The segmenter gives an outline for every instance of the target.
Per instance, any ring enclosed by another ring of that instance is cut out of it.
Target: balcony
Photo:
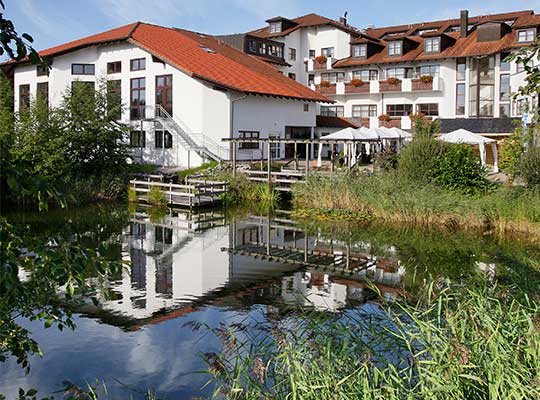
[[[391,128],[394,127],[401,129],[411,129],[412,127],[412,123],[410,117],[406,116],[397,116],[395,117],[390,117],[390,120],[386,121],[383,121],[379,120],[377,124],[381,127]]]
[[[345,83],[345,88],[344,93],[347,94],[371,93],[370,86],[370,82],[364,82],[360,85],[355,85],[351,83]]]
[[[337,86],[336,84],[332,84],[324,85],[318,84],[313,86],[314,90],[322,94],[327,95],[335,95],[337,92]]]
[[[383,93],[392,92],[402,92],[403,90],[403,82],[401,81],[394,82],[390,80],[385,80],[383,81],[379,81],[379,92]]]
[[[411,79],[411,90],[414,92],[418,92],[425,91],[423,92],[437,91],[441,91],[441,78],[436,76],[431,81],[419,78],[415,79]]]
[[[318,62],[314,59],[307,59],[307,71],[312,71],[331,70],[333,64],[336,60],[332,57],[328,57],[326,61],[327,62],[320,63]]]

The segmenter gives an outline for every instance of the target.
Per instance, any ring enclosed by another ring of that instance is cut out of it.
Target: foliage
[[[429,75],[423,75],[419,78],[422,83],[429,83],[433,82],[433,76]]]
[[[352,79],[350,82],[350,84],[356,87],[359,87],[364,85],[366,83],[361,79]]]
[[[540,313],[540,303],[510,295],[498,297],[492,290],[483,288],[461,289],[451,288],[438,293],[429,285],[414,304],[400,303],[371,306],[369,311],[360,308],[337,316],[320,315],[307,310],[297,318],[288,318],[285,323],[270,316],[263,320],[247,321],[212,331],[222,340],[224,351],[220,354],[207,354],[209,372],[220,385],[214,394],[230,399],[401,399],[532,399],[540,396],[538,381],[540,374],[540,331],[537,324]]]
[[[201,172],[213,169],[218,165],[217,161],[210,161],[208,162],[203,164],[198,167],[183,170],[179,172],[178,173],[178,178],[180,182],[184,182],[187,176],[195,175]]]
[[[436,134],[440,133],[440,121],[436,119],[435,120],[431,120],[427,118],[422,114],[415,115],[417,116],[412,116],[413,122],[413,131],[414,137],[418,139],[425,138],[433,138]]]
[[[319,64],[322,64],[327,62],[327,57],[323,55],[318,55],[320,56],[315,57],[315,61]]]
[[[401,83],[401,80],[399,78],[393,77],[389,77],[386,82],[390,85],[397,85]]]
[[[500,169],[505,172],[514,177],[519,175],[519,162],[524,151],[523,132],[522,127],[518,127],[512,136],[503,139],[500,145],[499,164]]]
[[[167,203],[167,201],[165,197],[165,195],[161,188],[156,186],[153,186],[148,193],[147,198],[148,203],[156,207],[166,207]]]
[[[138,197],[136,192],[133,188],[129,188],[128,191],[128,202],[131,203],[138,203]]]
[[[451,231],[460,229],[490,233],[503,236],[520,232],[532,239],[540,237],[540,197],[537,191],[519,187],[500,187],[478,196],[471,196],[458,191],[448,191],[432,183],[426,183],[417,179],[408,179],[398,172],[388,172],[369,175],[363,173],[331,176],[333,177],[315,176],[309,177],[305,184],[293,185],[293,203],[296,209],[340,210],[370,215],[376,220],[382,222],[428,226]]]
[[[268,211],[274,209],[281,201],[281,194],[270,187],[266,184],[259,184],[251,182],[244,174],[219,173],[214,178],[218,180],[228,182],[228,189],[223,199],[226,204],[239,206],[242,205],[247,205],[254,209],[261,211]]]
[[[127,166],[128,150],[124,140],[127,132],[125,127],[120,126],[115,120],[113,107],[107,106],[107,96],[105,87],[101,84],[95,92],[91,92],[82,85],[76,84],[64,94],[62,104],[57,108],[50,109],[46,101],[39,97],[33,101],[30,106],[21,110],[15,117],[13,129],[7,128],[1,136],[13,138],[9,140],[2,140],[5,155],[2,159],[3,167],[0,172],[3,181],[9,184],[8,199],[12,201],[23,199],[29,194],[24,190],[24,186],[36,186],[26,181],[39,177],[44,184],[80,198],[93,197],[89,190],[95,190],[94,197],[116,197],[124,193],[128,170]],[[3,106],[0,110],[0,121],[6,120],[14,111]],[[19,170],[29,172],[21,177]]]
[[[487,173],[478,161],[472,149],[472,147],[464,144],[452,144],[445,146],[445,150],[442,155],[437,161],[433,173],[433,182],[448,190],[455,190],[470,194],[475,194],[487,190],[490,186],[486,178]]]
[[[399,173],[405,178],[413,181],[426,182],[431,182],[435,176],[438,164],[441,158],[448,147],[446,143],[441,141],[436,140],[430,137],[427,130],[422,129],[415,134],[413,141],[406,146],[399,154],[398,165]]]
[[[24,33],[20,34],[16,32],[13,22],[5,18],[2,12],[0,12],[0,56],[6,53],[11,59],[20,60],[28,57],[30,61],[36,64],[42,62],[41,58],[31,45],[34,40],[28,33]],[[4,10],[5,8],[4,2],[0,0],[0,10]]]
[[[327,88],[331,86],[331,83],[328,81],[324,81],[324,80],[320,82],[320,87],[322,87]]]
[[[386,114],[382,114],[378,116],[379,121],[384,122],[389,122],[391,119],[392,118],[388,115]]]
[[[540,146],[533,146],[528,148],[522,156],[519,161],[519,174],[530,187],[540,187]]]

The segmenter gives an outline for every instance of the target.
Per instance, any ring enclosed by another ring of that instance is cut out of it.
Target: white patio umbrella
[[[486,160],[487,156],[486,149],[486,144],[491,144],[494,158],[494,171],[498,173],[498,158],[497,141],[471,132],[464,129],[459,129],[452,132],[440,136],[436,139],[451,143],[463,143],[467,144],[478,145],[480,150],[480,156],[482,165],[486,166]]]

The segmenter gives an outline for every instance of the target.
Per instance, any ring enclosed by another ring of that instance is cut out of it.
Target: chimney
[[[468,27],[469,23],[468,18],[468,10],[461,10],[460,15],[460,35],[462,38],[467,37],[468,33]]]

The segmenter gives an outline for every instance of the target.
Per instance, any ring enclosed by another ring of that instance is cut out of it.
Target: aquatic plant
[[[165,197],[165,195],[163,191],[160,187],[154,186],[153,186],[148,193],[147,198],[148,203],[156,207],[164,207],[167,205],[167,201]]]
[[[497,288],[444,289],[439,293],[429,285],[413,304],[398,303],[369,306],[339,315],[322,314],[306,310],[297,318],[274,318],[272,310],[268,310],[262,323],[260,318],[212,330],[223,343],[223,352],[205,354],[209,369],[218,385],[214,395],[232,399],[396,399],[531,399],[540,397],[540,303],[518,295],[498,294]]]
[[[128,191],[128,202],[131,203],[137,203],[138,201],[138,197],[136,192],[133,188],[129,188]]]

